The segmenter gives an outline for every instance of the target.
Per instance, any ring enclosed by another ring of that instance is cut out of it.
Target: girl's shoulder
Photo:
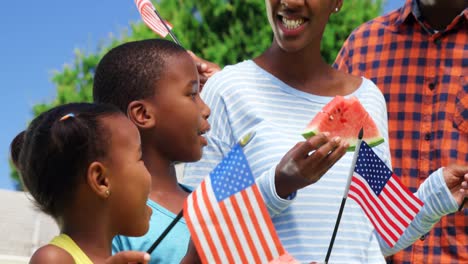
[[[75,262],[72,256],[65,250],[59,247],[54,245],[49,244],[42,247],[35,251],[35,252],[32,256],[29,263],[32,264],[36,264],[50,263],[52,264],[57,263],[69,264],[67,263],[74,264]]]

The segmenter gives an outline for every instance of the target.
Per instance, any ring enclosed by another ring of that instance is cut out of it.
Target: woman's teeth
[[[288,19],[283,17],[282,20],[282,24],[288,29],[295,29],[299,27],[304,21],[303,19]]]

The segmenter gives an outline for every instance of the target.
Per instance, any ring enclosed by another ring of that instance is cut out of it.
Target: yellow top
[[[49,244],[54,245],[63,249],[69,253],[73,258],[76,264],[93,264],[93,263],[88,257],[80,248],[68,235],[64,234],[60,234],[60,235],[53,238]]]

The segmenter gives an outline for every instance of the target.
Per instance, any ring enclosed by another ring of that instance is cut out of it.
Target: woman
[[[325,27],[331,15],[338,15],[343,0],[266,0],[267,15],[274,34],[271,46],[258,57],[227,67],[209,79],[201,95],[212,111],[209,120],[213,127],[207,135],[208,143],[201,161],[186,166],[184,182],[191,185],[198,184],[246,132],[254,131],[255,135],[244,150],[279,236],[287,251],[301,262],[324,261],[336,220],[352,161],[352,152],[345,153],[347,144],[338,138],[329,138],[327,132],[304,142],[300,135],[311,119],[336,95],[357,97],[373,119],[386,141],[373,149],[390,167],[386,107],[384,98],[376,85],[366,78],[353,76],[336,70],[326,63],[320,53],[320,44]],[[348,199],[343,214],[329,263],[385,263],[384,255],[391,254],[415,241],[432,223],[424,222],[427,212],[420,213],[407,230],[394,248],[389,248],[376,232],[373,226],[357,203]],[[420,187],[422,194],[431,194],[437,191],[427,184]],[[443,196],[447,205],[453,206],[453,199],[448,191],[444,191]]]

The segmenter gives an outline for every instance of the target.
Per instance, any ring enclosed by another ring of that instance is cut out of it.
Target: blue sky
[[[130,21],[139,21],[140,19],[133,0],[86,0],[74,1],[52,0],[43,1],[29,0],[21,1],[3,1],[0,11],[0,59],[0,119],[1,123],[0,144],[0,188],[10,189],[14,187],[9,177],[10,170],[8,165],[9,145],[11,141],[19,132],[23,130],[32,117],[31,110],[34,104],[51,101],[55,95],[55,88],[50,81],[54,70],[61,70],[65,64],[73,62],[74,52],[77,48],[86,51],[93,51],[100,42],[106,40],[110,34],[118,35],[121,30],[128,27]],[[387,0],[385,11],[397,8],[405,0]]]

